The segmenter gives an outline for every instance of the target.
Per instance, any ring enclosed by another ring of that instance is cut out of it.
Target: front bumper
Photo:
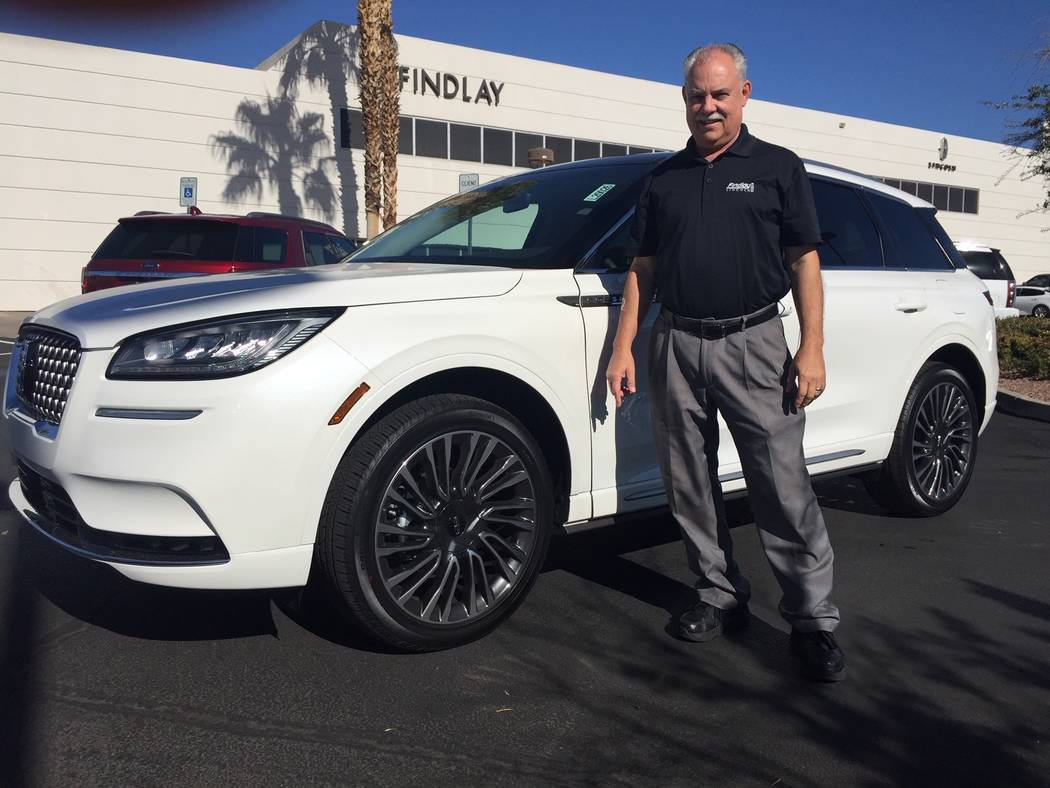
[[[8,396],[3,413],[20,475],[8,490],[16,509],[31,526],[68,550],[109,564],[132,579],[169,586],[197,588],[268,588],[304,585],[308,577],[317,522],[339,452],[339,430],[326,425],[333,412],[364,378],[364,367],[321,334],[286,357],[258,371],[229,379],[202,381],[113,381],[104,376],[115,349],[85,350],[59,426],[40,425]],[[175,419],[144,418],[143,414],[189,412],[195,416]]]

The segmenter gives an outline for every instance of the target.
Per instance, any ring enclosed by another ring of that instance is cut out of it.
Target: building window
[[[939,210],[943,211],[978,214],[979,193],[978,189],[887,178],[877,178],[888,185],[898,188],[921,199],[931,203]]]
[[[417,156],[448,159],[448,123],[417,118],[415,122],[415,151]]]
[[[399,116],[399,136],[398,153],[405,155],[414,155],[413,130],[413,117]]]
[[[627,155],[627,146],[623,145],[607,143],[602,143],[602,157],[608,157],[623,156]]]
[[[360,110],[346,108],[342,108],[340,112],[340,146],[345,148],[364,149],[364,138],[362,120],[362,114]]]
[[[545,146],[553,151],[555,164],[567,163],[573,161],[573,143],[572,139],[552,136],[545,136]]]
[[[512,149],[513,145],[512,132],[498,129],[484,128],[483,163],[509,166],[513,166],[513,158]]]
[[[514,162],[515,166],[529,168],[529,162],[528,151],[533,148],[539,148],[543,147],[543,139],[542,135],[519,132],[515,132],[515,155]]]
[[[481,162],[481,127],[456,124],[450,124],[450,158],[463,161]]]
[[[578,161],[592,159],[600,158],[601,154],[601,142],[575,139],[574,157],[574,161]]]
[[[641,147],[635,146],[629,146],[627,151],[628,155],[645,154],[654,152],[652,148]]]

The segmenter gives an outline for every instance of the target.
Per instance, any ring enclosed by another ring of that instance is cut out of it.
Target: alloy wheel
[[[915,418],[912,436],[912,468],[915,480],[923,495],[934,501],[942,501],[950,497],[965,478],[971,461],[974,438],[973,414],[965,393],[953,382],[940,382],[928,391],[919,408]]]
[[[486,432],[466,430],[444,433],[421,446],[402,463],[388,483],[382,497],[375,532],[374,553],[382,582],[394,603],[415,619],[433,625],[459,624],[477,619],[493,608],[522,578],[536,541],[536,496],[533,480],[521,458],[502,440]]]

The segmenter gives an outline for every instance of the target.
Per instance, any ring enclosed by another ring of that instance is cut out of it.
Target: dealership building
[[[281,212],[327,221],[354,238],[364,235],[362,143],[353,27],[320,21],[253,70],[31,37],[0,35],[0,310],[33,310],[80,291],[80,270],[119,217],[145,210],[180,211],[180,179],[196,178],[196,205],[206,213]],[[680,87],[398,35],[401,88],[398,217],[405,217],[458,190],[461,175],[477,175],[481,183],[527,168],[529,149],[549,147],[557,162],[681,148],[687,139]],[[1020,178],[1024,165],[1002,144],[752,99],[744,113],[751,131],[804,157],[874,176],[934,203],[951,238],[1000,248],[1020,281],[1050,270],[1048,217],[1033,211],[1045,197],[1045,183]],[[761,89],[762,74],[752,74]]]

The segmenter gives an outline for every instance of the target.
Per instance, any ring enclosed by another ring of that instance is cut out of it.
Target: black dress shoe
[[[746,603],[741,603],[731,609],[723,610],[700,600],[681,615],[678,621],[680,634],[683,638],[696,642],[706,642],[718,637],[724,632],[745,627],[750,623],[750,614]]]
[[[821,630],[809,632],[801,632],[793,630],[790,637],[791,652],[799,659],[805,676],[815,681],[836,682],[845,678],[845,657],[831,632]]]

